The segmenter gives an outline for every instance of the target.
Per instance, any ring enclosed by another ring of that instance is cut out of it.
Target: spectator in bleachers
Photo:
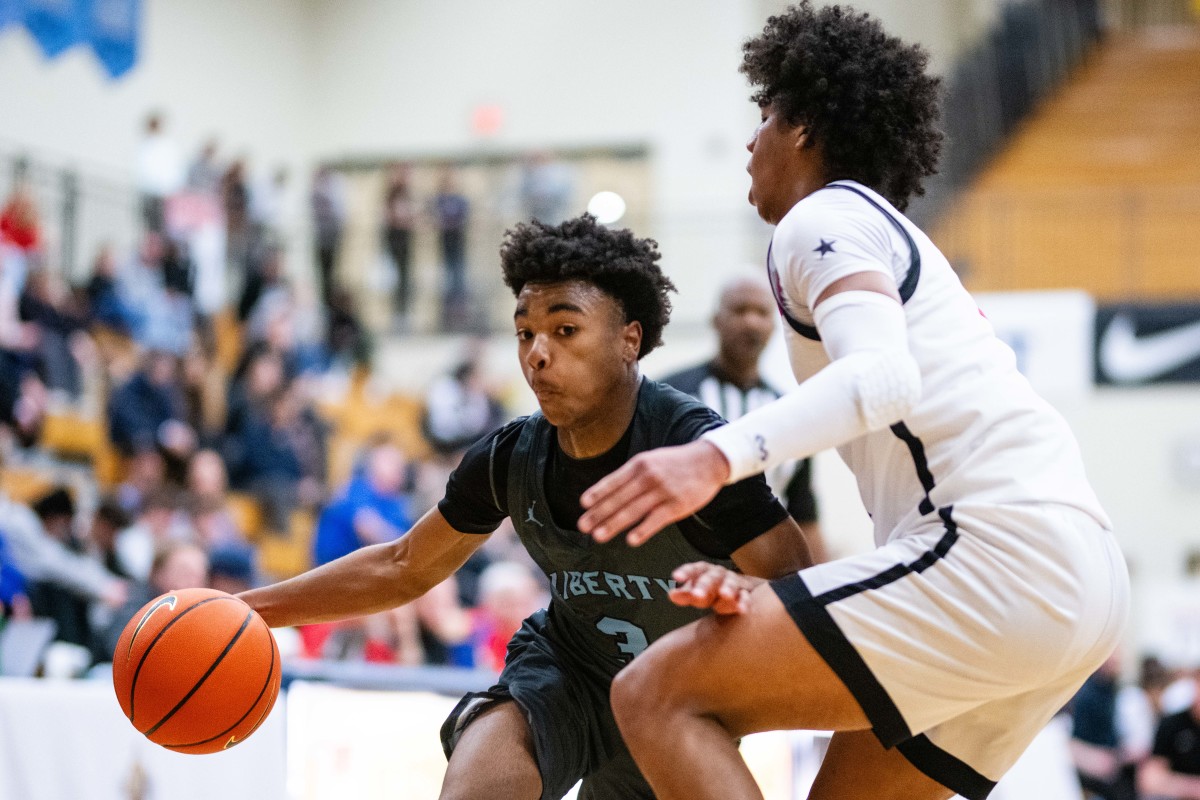
[[[0,625],[6,617],[27,619],[32,617],[32,608],[28,599],[27,586],[24,576],[16,566],[5,540],[4,533],[0,529]]]
[[[329,303],[335,283],[335,271],[336,261],[347,217],[346,193],[343,178],[329,166],[320,166],[315,174],[310,196],[310,202],[315,238],[315,258],[320,279],[321,295],[325,305]]]
[[[254,587],[257,583],[253,548],[248,545],[230,543],[208,549],[210,570],[209,579],[210,588],[232,594],[236,594]]]
[[[474,353],[459,364],[451,374],[441,377],[433,383],[426,394],[423,418],[423,432],[436,453],[455,461],[467,447],[504,422],[506,416],[503,406],[488,390],[479,362],[480,348],[474,348]]]
[[[135,515],[139,514],[146,498],[163,488],[166,480],[166,466],[164,458],[158,449],[144,449],[125,459],[125,474],[115,491],[116,502],[127,514]]]
[[[19,310],[19,299],[25,283],[24,266],[18,267],[12,262],[0,258],[0,354],[14,362],[22,372],[36,367],[36,351],[40,341],[40,334],[37,325],[22,321]],[[14,275],[19,269],[22,273],[18,278]]]
[[[1117,707],[1120,671],[1120,653],[1114,653],[1082,686],[1072,701],[1072,738],[1070,744],[1071,753],[1083,789],[1104,800],[1132,800],[1136,799],[1135,782],[1136,764],[1131,762],[1127,755]]]
[[[186,355],[194,342],[198,323],[194,303],[191,296],[191,266],[182,248],[178,243],[171,241],[166,244],[162,268],[163,279],[154,296],[154,300],[143,319],[143,325],[136,339],[143,348],[162,350],[181,358]]]
[[[284,237],[284,219],[287,186],[289,179],[289,173],[286,167],[281,166],[276,168],[268,179],[259,181],[252,187],[250,195],[250,216],[252,227],[256,230],[255,239],[267,238],[277,240]]]
[[[299,375],[305,365],[305,359],[300,351],[297,326],[300,321],[296,319],[297,309],[291,289],[286,283],[281,282],[264,293],[257,303],[246,325],[244,334],[248,344],[244,358],[248,358],[263,348],[278,354],[282,361],[286,376],[289,380]]]
[[[369,365],[371,356],[371,342],[370,337],[359,317],[354,295],[347,290],[340,288],[334,292],[328,312],[327,324],[326,347],[331,363],[348,372],[352,367]]]
[[[386,251],[396,271],[395,310],[401,319],[406,321],[409,313],[411,300],[411,270],[412,236],[418,213],[417,207],[409,186],[410,167],[406,164],[393,164],[390,169],[385,190],[383,242]]]
[[[256,420],[266,419],[269,397],[279,390],[289,378],[283,356],[272,350],[263,342],[248,349],[244,355],[242,364],[235,373],[233,383],[230,389],[226,425],[227,445],[234,444],[246,425]],[[227,460],[236,461],[240,457],[234,452],[227,452]]]
[[[165,229],[165,202],[167,198],[180,190],[184,181],[184,166],[176,143],[164,132],[164,121],[161,113],[153,112],[146,119],[144,134],[140,143],[137,158],[137,183],[141,198],[143,222],[147,230],[162,233]]]
[[[475,666],[499,672],[503,667],[509,642],[527,617],[547,605],[548,597],[530,569],[523,563],[501,561],[490,565],[481,574],[479,580],[479,606],[471,611],[472,625],[472,639],[475,649]]]
[[[228,477],[224,462],[218,453],[212,450],[201,450],[194,455],[189,465],[185,497],[183,503],[190,516],[192,526],[201,544],[207,549],[228,544],[245,544],[245,536],[228,505]]]
[[[0,272],[0,280],[8,284],[7,289],[18,296],[23,289],[28,271],[37,265],[43,247],[41,226],[36,201],[28,184],[20,183],[13,191],[0,211]]]
[[[466,247],[470,205],[468,199],[458,188],[455,173],[450,167],[445,167],[439,177],[438,190],[432,201],[432,215],[439,237],[443,270],[443,311],[441,319],[444,330],[461,330],[468,326],[468,295],[466,277]]]
[[[186,411],[186,420],[197,435],[200,447],[218,447],[225,429],[227,414],[228,388],[226,374],[198,341],[193,343],[182,363],[182,387]]]
[[[226,169],[221,179],[219,193],[224,214],[226,230],[226,254],[230,265],[237,273],[244,273],[252,244],[250,216],[250,191],[247,175],[246,165],[243,159],[238,158],[232,161]]]
[[[406,461],[401,450],[389,443],[380,443],[371,448],[364,461],[364,466],[323,510],[318,519],[314,540],[314,562],[320,566],[368,545],[396,539],[406,533],[412,523],[403,491],[406,478]]]
[[[70,398],[78,398],[83,391],[83,370],[96,363],[95,347],[86,331],[87,320],[78,313],[61,282],[43,268],[31,272],[19,301],[19,313],[22,321],[38,328],[38,343],[36,351],[39,370],[47,389],[64,391]]]
[[[55,582],[38,582],[30,584],[29,595],[35,616],[54,620],[57,627],[57,640],[85,646],[90,642],[91,632],[88,610],[91,599]],[[74,532],[75,506],[70,494],[62,487],[57,487],[33,503],[31,508],[41,523],[43,534],[72,553],[85,555],[85,548]]]
[[[132,579],[133,575],[122,562],[117,550],[117,536],[133,523],[129,515],[114,498],[106,498],[100,502],[93,514],[90,528],[87,537],[87,544],[91,555],[111,573],[126,579]]]
[[[218,160],[219,141],[211,137],[203,145],[187,169],[186,176],[186,188],[190,191],[215,197],[219,191],[220,185],[225,169]]]
[[[1177,713],[1165,716],[1158,726],[1151,755],[1141,766],[1138,772],[1138,787],[1142,794],[1155,800],[1193,800],[1200,797],[1200,691],[1196,691],[1192,706]],[[1193,671],[1192,682],[1200,681],[1200,673]]]
[[[294,285],[284,279],[265,289],[246,323],[246,340],[256,344],[261,343],[280,353],[289,367],[291,376],[324,371],[328,361],[321,324],[323,315],[317,304],[317,299],[305,284]]]
[[[230,469],[235,487],[253,493],[262,505],[270,529],[277,533],[287,533],[292,512],[301,507],[313,507],[322,500],[326,462],[326,428],[302,398],[300,384],[293,382],[276,391],[270,398],[268,418],[253,417],[243,427],[231,451],[237,456]]]
[[[105,244],[99,250],[93,263],[91,276],[85,290],[89,305],[90,319],[116,332],[130,335],[136,321],[135,315],[126,305],[119,292],[117,262],[115,251],[111,244]]]
[[[178,361],[171,353],[153,350],[145,356],[143,368],[112,394],[108,407],[109,436],[113,444],[122,455],[131,456],[150,450],[157,450],[164,458],[168,475],[180,474],[197,445],[197,434],[188,423],[186,405],[178,373]]]
[[[163,263],[166,253],[166,242],[162,234],[149,230],[143,235],[133,259],[122,269],[117,282],[118,295],[129,316],[130,333],[135,340],[141,341],[148,318],[155,304],[159,301],[164,289]]]
[[[46,414],[48,399],[46,389],[36,374],[23,368],[19,360],[0,349],[0,451],[12,443],[27,447],[35,443],[40,435]]]
[[[89,640],[79,641],[80,637],[89,636],[86,610],[80,620],[66,599],[71,597],[82,603],[99,602],[111,608],[119,607],[128,598],[128,584],[118,576],[108,571],[96,560],[47,534],[40,518],[27,506],[17,503],[0,492],[0,525],[12,566],[24,576],[32,605],[38,615],[53,615],[61,626],[58,638],[85,646]]]
[[[98,661],[111,662],[119,639],[125,627],[145,604],[162,594],[180,589],[206,587],[208,583],[209,564],[207,554],[196,545],[184,542],[167,542],[155,551],[147,578],[134,584],[129,593],[128,601],[115,611],[108,625],[92,641],[95,656]]]
[[[162,489],[147,497],[134,524],[120,532],[116,538],[116,556],[123,572],[130,575],[136,580],[146,581],[150,574],[155,552],[171,542],[195,542],[195,534],[187,517],[180,512],[178,495],[169,489]]]

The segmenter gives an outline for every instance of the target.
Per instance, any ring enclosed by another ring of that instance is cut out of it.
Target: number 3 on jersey
[[[603,617],[597,624],[597,628],[606,635],[620,637],[617,646],[620,652],[627,655],[627,661],[638,655],[648,647],[648,640],[643,629],[627,621],[610,617]]]

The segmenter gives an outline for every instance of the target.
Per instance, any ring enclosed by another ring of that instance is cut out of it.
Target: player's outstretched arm
[[[399,606],[416,599],[453,574],[489,536],[478,534],[464,534],[452,528],[435,507],[424,515],[408,533],[395,541],[369,546],[298,576],[269,586],[250,590],[237,595],[261,615],[271,627],[281,627],[331,621],[370,614]]]
[[[722,486],[762,472],[792,458],[802,458],[841,445],[901,420],[919,400],[921,388],[920,370],[907,347],[907,321],[891,278],[877,273],[857,273],[834,282],[814,305],[814,318],[831,361],[792,392],[704,435],[703,439],[679,447],[659,449],[640,454],[584,493],[581,499],[585,512],[578,522],[581,531],[606,542],[627,529],[630,545],[640,544],[667,525],[698,511]]]

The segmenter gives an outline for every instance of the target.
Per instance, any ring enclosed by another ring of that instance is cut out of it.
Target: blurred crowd
[[[69,285],[45,246],[35,195],[18,183],[0,212],[0,674],[82,674],[109,660],[123,627],[148,600],[167,591],[204,585],[233,593],[332,560],[360,547],[401,537],[435,501],[466,446],[508,417],[473,356],[466,357],[410,403],[417,411],[407,422],[385,413],[372,429],[354,406],[370,381],[370,342],[350,293],[338,286],[328,251],[336,251],[345,208],[335,172],[318,170],[310,199],[320,287],[291,282],[278,217],[288,174],[280,170],[264,186],[250,186],[243,161],[220,162],[217,142],[207,144],[191,163],[182,166],[158,116],[149,118],[138,166],[143,233],[132,253],[106,246],[95,254],[86,284]],[[456,577],[410,606],[349,623],[302,628],[288,640],[291,656],[404,664],[444,664],[500,669],[507,641],[525,616],[545,604],[546,586],[508,527],[496,533]],[[449,278],[448,313],[462,290],[463,241],[454,239],[469,210],[448,173],[434,202]],[[399,263],[403,257],[402,227],[416,217],[404,208],[403,175],[391,186],[386,244]],[[100,435],[89,451],[67,459],[44,440],[69,438],[93,423]],[[270,564],[268,551],[291,554]],[[402,287],[399,311],[409,302]]]
[[[1072,723],[1071,754],[1087,799],[1092,800],[1184,800],[1200,797],[1200,666],[1170,668],[1153,655],[1141,658],[1133,681],[1122,681],[1122,654],[1117,652],[1089,679],[1069,705]]]

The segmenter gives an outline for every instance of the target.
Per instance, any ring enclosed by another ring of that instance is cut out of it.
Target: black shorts
[[[440,729],[443,747],[448,759],[463,731],[478,715],[496,702],[513,701],[520,707],[529,724],[543,787],[542,800],[559,800],[582,778],[579,800],[653,800],[653,794],[622,741],[609,704],[610,680],[571,665],[545,633],[546,619],[544,610],[528,619],[509,644],[505,667],[492,689],[464,696]]]

